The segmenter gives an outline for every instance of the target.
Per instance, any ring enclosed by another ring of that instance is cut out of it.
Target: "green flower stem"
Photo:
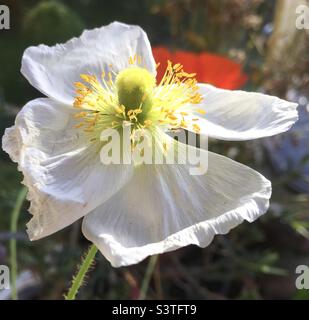
[[[139,300],[144,300],[147,294],[148,288],[149,288],[149,284],[151,279],[157,262],[159,255],[154,255],[150,257],[146,271],[142,284],[140,293]]]
[[[16,283],[17,273],[17,246],[16,242],[15,233],[17,232],[17,228],[18,220],[22,206],[26,196],[27,192],[27,188],[23,187],[18,194],[16,202],[11,215],[10,230],[12,234],[9,245],[10,247],[10,263],[11,271],[10,269],[11,279],[11,294],[12,300],[17,300],[18,296],[17,295]]]
[[[96,246],[92,244],[89,249],[84,259],[83,260],[81,265],[76,276],[73,277],[72,284],[69,290],[67,295],[65,296],[65,300],[75,300],[76,295],[78,292],[80,288],[83,283],[85,277],[94,260],[96,254],[98,250]]]

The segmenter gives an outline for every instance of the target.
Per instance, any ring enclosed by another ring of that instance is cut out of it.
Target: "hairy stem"
[[[79,269],[77,275],[73,277],[72,284],[69,290],[67,295],[65,295],[65,300],[75,300],[76,295],[78,292],[83,283],[85,277],[94,260],[96,254],[98,250],[96,246],[92,244],[89,249],[84,259],[83,259]]]

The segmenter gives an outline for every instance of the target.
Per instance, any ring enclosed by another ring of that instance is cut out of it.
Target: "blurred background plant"
[[[309,265],[309,101],[309,70],[308,43],[309,31],[295,29],[296,6],[309,3],[303,0],[131,0],[125,1],[77,0],[57,1],[45,0],[6,0],[1,3],[9,6],[11,14],[11,30],[0,30],[0,129],[2,135],[5,128],[13,124],[16,113],[29,100],[40,96],[19,73],[22,51],[30,45],[60,43],[80,34],[83,29],[102,26],[116,20],[140,25],[146,30],[159,60],[163,57],[157,46],[172,58],[176,57],[196,72],[204,75],[206,80],[219,86],[257,90],[300,103],[301,120],[290,132],[277,137],[246,143],[211,141],[210,148],[257,169],[273,181],[273,196],[269,213],[253,224],[244,223],[225,236],[218,236],[208,248],[202,249],[192,246],[161,256],[152,272],[146,298],[223,299],[309,299],[309,291],[295,289],[295,267],[300,264]],[[21,183],[22,177],[5,153],[1,151],[0,165],[0,264],[10,264],[12,251],[12,240],[17,242],[17,276],[16,287],[19,298],[34,299],[58,299],[63,297],[75,268],[88,244],[81,234],[79,222],[45,239],[31,243],[25,234],[25,224],[30,217],[27,211],[29,204],[24,202],[18,219],[17,230],[12,229],[12,213],[20,201]],[[147,260],[135,266],[117,269],[112,268],[102,256],[98,254],[96,265],[87,281],[88,285],[80,290],[78,299],[135,299],[139,297],[147,265]],[[10,294],[0,291],[0,299],[10,299]]]

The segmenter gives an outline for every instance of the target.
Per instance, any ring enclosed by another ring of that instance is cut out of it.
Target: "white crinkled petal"
[[[106,202],[84,218],[82,227],[84,235],[97,246],[105,257],[116,267],[138,263],[149,255],[171,251],[190,244],[194,244],[203,247],[209,245],[215,234],[224,234],[244,220],[252,222],[267,211],[271,190],[271,183],[257,172],[241,164],[222,156],[209,152],[208,169],[207,174],[193,176],[189,174],[189,166],[177,164],[171,165],[146,165],[137,167],[130,183]]]
[[[210,137],[225,140],[247,140],[270,136],[286,131],[298,120],[297,104],[280,99],[277,97],[259,93],[240,91],[235,91],[220,89],[210,85],[203,84],[199,84],[200,92],[203,97],[203,102],[199,105],[191,105],[187,110],[193,112],[192,118],[201,118],[196,123],[201,129],[201,134],[205,134]],[[203,116],[195,110],[201,109],[206,112]]]
[[[61,102],[67,104],[72,104],[75,93],[74,82],[80,81],[80,74],[92,74],[101,77],[102,71],[107,72],[113,70],[117,72],[129,66],[129,58],[138,55],[142,57],[142,65],[155,74],[155,62],[153,58],[150,44],[146,34],[140,27],[115,22],[103,27],[84,31],[82,35],[78,38],[74,38],[64,44],[58,44],[52,47],[42,45],[26,48],[22,61],[22,66],[21,71],[31,84],[44,94]]]
[[[84,133],[73,127],[73,114],[75,110],[44,98],[34,100],[25,105],[18,115],[14,126],[6,130],[2,144],[3,148],[18,165],[24,176],[24,184],[29,188],[28,197],[31,203],[29,211],[33,216],[28,225],[28,233],[32,240],[41,238],[57,231],[67,226],[91,211],[110,197],[122,187],[130,178],[132,174],[132,168],[128,166],[105,166],[100,162],[99,155],[100,145],[89,142],[89,138]]]

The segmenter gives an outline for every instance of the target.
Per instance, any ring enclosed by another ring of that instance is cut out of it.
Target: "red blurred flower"
[[[162,77],[166,68],[166,64],[167,60],[171,60],[174,63],[181,63],[183,66],[185,71],[189,73],[196,73],[196,79],[200,82],[208,83],[224,89],[237,89],[244,85],[248,79],[247,75],[242,72],[242,65],[222,56],[206,52],[199,53],[195,53],[179,50],[172,52],[164,47],[160,46],[152,48],[153,54],[156,62],[160,64],[157,71],[158,72],[157,76],[158,82]]]

